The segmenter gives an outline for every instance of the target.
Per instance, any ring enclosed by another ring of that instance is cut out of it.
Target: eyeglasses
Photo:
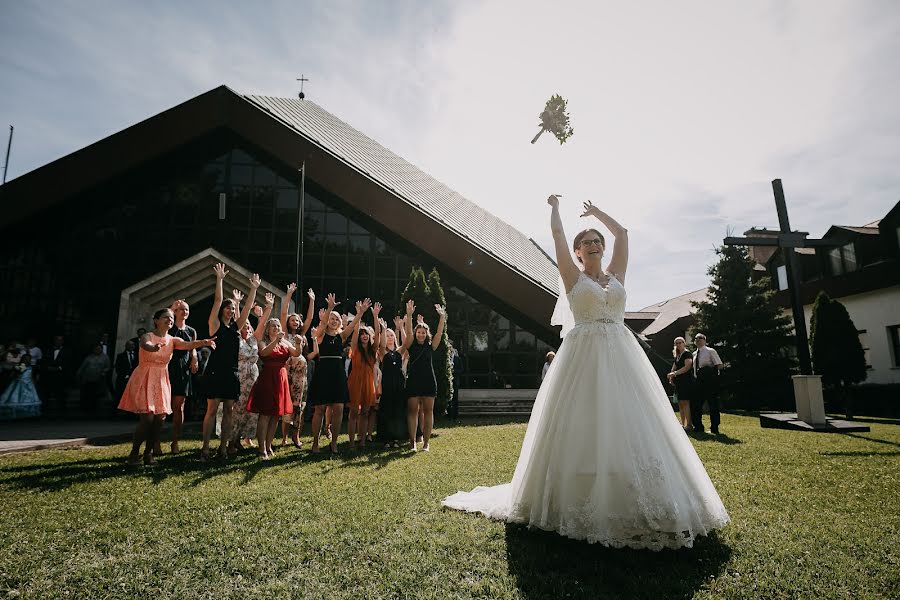
[[[582,246],[587,247],[594,245],[601,246],[602,248],[603,242],[598,237],[593,239],[582,240],[580,243]]]

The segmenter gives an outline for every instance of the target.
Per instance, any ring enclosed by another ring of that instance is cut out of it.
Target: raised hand
[[[311,288],[307,290],[307,295],[308,297],[311,302],[315,302],[316,296],[312,288]]]
[[[581,215],[582,217],[593,216],[599,218],[600,214],[600,210],[592,204],[593,203],[589,200],[583,203],[584,211]]]
[[[382,306],[380,302],[375,302],[372,306],[372,311],[375,318],[377,319],[382,309]]]
[[[424,315],[420,313],[420,314],[417,315],[417,324],[423,324],[425,320],[424,317]]]
[[[287,294],[288,296],[292,296],[294,292],[295,292],[297,288],[297,284],[292,282],[293,283],[288,284],[287,289]]]
[[[411,315],[414,314],[415,310],[415,305],[414,301],[411,299],[407,301],[406,307],[407,315]]]
[[[261,318],[263,314],[263,310],[259,305],[254,303],[254,305],[252,309],[252,313],[258,318]]]
[[[372,302],[370,298],[366,298],[361,302],[362,312],[357,311],[357,315],[361,315],[360,316],[372,306]]]
[[[385,320],[380,318],[378,320],[380,326],[382,330],[386,330],[387,328],[387,324]]]
[[[266,306],[273,306],[275,302],[275,296],[273,293],[267,292],[265,295]]]
[[[319,319],[320,323],[325,323],[327,320],[329,313],[329,311],[324,308],[320,308],[318,312]]]
[[[334,293],[330,293],[326,295],[326,300],[330,310],[332,310],[337,306],[341,303],[336,301],[336,298]]]
[[[243,293],[237,289],[233,289],[232,291],[233,299],[239,304],[244,298],[245,297]]]
[[[260,277],[258,273],[253,273],[249,279],[250,285],[252,289],[254,289],[258,288],[261,282],[261,281]]]
[[[218,280],[223,280],[229,272],[226,269],[224,263],[217,263],[213,268],[213,269]]]
[[[447,313],[445,308],[439,304],[435,304],[435,309],[440,318],[445,318]]]
[[[552,194],[548,197],[547,202],[550,206],[555,208],[558,207],[560,195],[554,194]]]
[[[173,313],[177,310],[182,307],[182,305],[186,304],[186,300],[184,299],[176,299],[172,304],[169,309],[173,311]]]
[[[395,329],[400,329],[404,322],[403,318],[399,316],[394,316],[394,321]]]
[[[279,342],[280,342],[284,339],[285,335],[283,331],[279,331],[276,336],[276,340]]]

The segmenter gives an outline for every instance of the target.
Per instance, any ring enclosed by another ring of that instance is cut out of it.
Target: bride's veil
[[[567,296],[562,276],[560,275],[558,280],[559,294],[550,322],[551,325],[562,325],[560,336],[562,338],[574,327],[575,323],[574,316],[571,310]]]

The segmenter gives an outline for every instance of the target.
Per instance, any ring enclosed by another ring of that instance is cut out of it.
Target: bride
[[[615,235],[612,257],[605,272],[600,264],[607,244],[598,229],[585,229],[574,238],[573,249],[582,270],[571,258],[559,213],[557,196],[547,198],[552,209],[551,224],[563,289],[550,323],[562,325],[564,340],[538,392],[511,483],[459,492],[442,500],[445,506],[561,533],[565,536],[610,546],[654,549],[692,547],[695,538],[729,522],[725,508],[683,429],[678,424],[657,374],[624,322],[626,294],[624,284],[628,257],[627,230],[588,201],[582,217],[594,216]]]

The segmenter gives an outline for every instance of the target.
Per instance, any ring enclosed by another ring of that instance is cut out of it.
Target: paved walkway
[[[133,434],[135,423],[130,420],[64,420],[54,421],[30,420],[0,422],[0,454],[54,448],[89,445],[115,441],[125,441]]]

